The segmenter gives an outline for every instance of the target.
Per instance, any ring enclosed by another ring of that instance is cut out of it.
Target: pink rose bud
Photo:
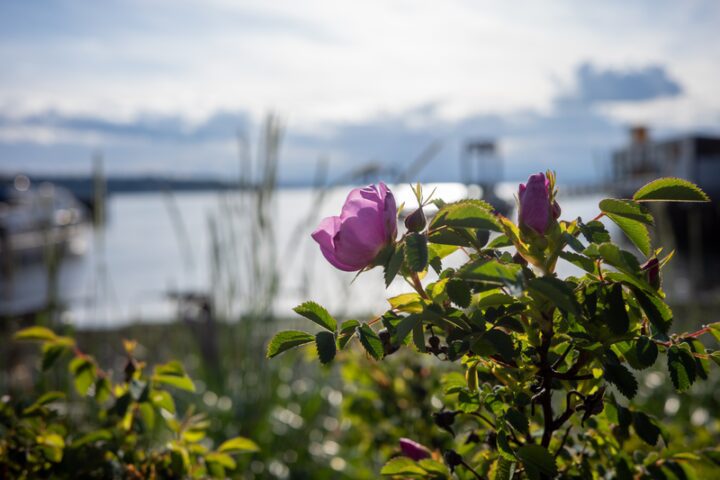
[[[641,266],[641,270],[645,271],[646,278],[648,282],[652,287],[656,289],[660,288],[661,284],[659,262],[657,258],[653,257],[646,262]]]
[[[520,184],[519,189],[519,210],[518,221],[521,226],[525,226],[530,228],[539,234],[544,235],[551,222],[559,217],[561,211],[559,206],[556,202],[550,203],[549,182],[544,173],[539,173],[530,176],[526,184]]]
[[[397,233],[397,225],[396,221],[397,209],[394,196],[383,182],[379,184],[355,189],[350,192],[339,216],[326,217],[312,234],[312,238],[318,243],[325,258],[335,267],[344,271],[357,271],[371,265],[381,250],[394,241]]]
[[[410,439],[406,438],[401,438],[399,442],[401,450],[403,455],[416,461],[431,457],[431,453],[428,448]]]

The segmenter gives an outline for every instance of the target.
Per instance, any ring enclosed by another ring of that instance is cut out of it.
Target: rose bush
[[[553,173],[533,175],[519,190],[519,220],[517,225],[478,199],[447,204],[439,199],[433,201],[439,210],[428,223],[415,220],[399,240],[378,235],[378,200],[367,217],[375,242],[356,249],[342,242],[344,260],[358,252],[357,263],[339,263],[357,270],[381,263],[387,285],[400,276],[411,291],[388,299],[390,309],[365,323],[350,319],[340,323],[314,301],[302,304],[294,310],[320,327],[316,333],[289,331],[279,332],[267,345],[269,358],[300,345],[314,345],[321,363],[329,363],[356,338],[370,357],[379,360],[405,347],[441,361],[458,363],[457,371],[444,375],[442,391],[428,392],[443,404],[427,421],[449,436],[452,447],[422,455],[424,438],[402,439],[397,457],[391,458],[380,473],[393,478],[491,478],[495,479],[590,478],[692,478],[694,471],[716,471],[720,464],[720,448],[693,449],[670,438],[664,426],[632,402],[638,391],[637,372],[655,366],[661,356],[677,393],[686,392],[694,382],[707,378],[711,362],[720,363],[720,354],[700,342],[710,334],[720,341],[720,323],[699,326],[692,332],[671,333],[673,317],[662,290],[661,271],[672,256],[653,246],[649,232],[654,220],[646,206],[647,201],[708,201],[707,195],[688,181],[671,178],[656,180],[639,189],[631,199],[604,199],[599,204],[600,213],[590,221],[560,219]],[[612,242],[602,217],[616,224],[637,251],[633,252]],[[555,271],[559,259],[575,265],[577,273],[561,279]],[[337,246],[338,225],[320,246],[328,250]],[[457,269],[442,265],[452,253],[466,260]],[[421,213],[428,202],[418,185],[415,190]],[[352,224],[356,236],[368,235],[356,219]],[[376,186],[364,191],[379,192]]]

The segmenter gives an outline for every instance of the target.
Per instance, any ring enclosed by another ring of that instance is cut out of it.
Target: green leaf
[[[579,254],[572,252],[564,251],[559,252],[559,256],[565,260],[590,273],[595,273],[595,262],[590,258],[584,255]]]
[[[423,301],[418,293],[411,292],[398,295],[387,299],[388,302],[392,308],[401,312],[410,313],[418,313],[423,311]]]
[[[656,445],[661,432],[660,429],[653,420],[653,419],[644,413],[636,411],[632,413],[633,419],[633,425],[638,436],[647,443],[652,446]]]
[[[610,236],[603,223],[594,219],[586,224],[579,223],[580,230],[588,242],[600,244],[599,243],[609,242],[611,240]]]
[[[634,201],[663,201],[686,202],[706,202],[710,201],[709,197],[696,185],[684,179],[670,177],[656,180],[649,183],[637,190],[633,196]]]
[[[404,343],[405,339],[416,326],[421,325],[421,315],[412,314],[405,317],[396,325],[395,330],[396,338],[398,343],[400,344]]]
[[[615,385],[618,389],[627,399],[631,399],[636,395],[638,388],[638,384],[633,374],[622,364],[613,362],[605,362],[603,366],[605,374],[605,380]]]
[[[225,453],[211,452],[205,455],[205,461],[212,463],[217,463],[221,465],[225,468],[232,470],[236,468],[236,463],[234,459],[229,455]]]
[[[422,476],[427,472],[418,463],[406,457],[395,457],[387,462],[380,471],[381,475],[392,476]]]
[[[428,253],[427,238],[423,235],[419,233],[411,233],[406,237],[405,244],[405,257],[408,268],[414,272],[421,272],[426,268],[428,261]]]
[[[174,415],[176,411],[175,404],[173,399],[169,392],[163,390],[155,389],[151,391],[150,396],[150,400],[156,407],[161,408]]]
[[[430,229],[436,229],[443,226],[462,228],[473,228],[500,232],[501,228],[492,211],[492,207],[488,204],[480,200],[474,200],[470,199],[444,205],[436,214],[431,222]]]
[[[467,283],[461,279],[457,278],[453,278],[448,281],[446,288],[446,291],[451,301],[461,308],[466,308],[470,305],[471,299],[471,290]]]
[[[485,357],[498,354],[506,360],[511,361],[515,355],[515,347],[511,336],[498,329],[493,329],[486,332],[471,345],[471,351],[476,354]]]
[[[529,434],[529,421],[526,415],[525,415],[516,408],[509,408],[505,415],[505,419],[519,432],[525,435]]]
[[[539,478],[540,474],[551,477],[557,476],[557,467],[554,458],[546,448],[539,445],[524,445],[517,450],[517,456],[521,461],[532,478]]]
[[[604,243],[598,246],[598,252],[600,256],[606,263],[631,276],[636,276],[640,270],[640,265],[636,257],[631,253],[621,249],[617,246],[611,243]]]
[[[13,337],[15,340],[28,341],[51,341],[57,338],[56,334],[51,330],[47,328],[39,326],[33,326],[21,330],[15,333]]]
[[[312,321],[328,331],[335,332],[337,324],[335,319],[330,315],[324,307],[312,301],[308,301],[294,308],[294,311],[298,314]]]
[[[243,453],[256,452],[260,450],[256,443],[249,439],[244,437],[234,437],[223,442],[218,448],[218,452],[229,453]]]
[[[672,323],[673,317],[672,312],[668,306],[660,299],[654,296],[649,295],[637,288],[632,288],[633,294],[648,318],[654,328],[663,334],[667,334]]]
[[[426,350],[425,338],[424,336],[423,325],[419,322],[413,329],[413,342],[418,350],[418,351],[423,352],[427,351]]]
[[[676,390],[680,393],[687,391],[694,382],[696,378],[696,367],[694,359],[690,352],[674,345],[669,348],[667,356],[668,368],[672,382]]]
[[[653,217],[645,206],[630,200],[609,199],[605,199],[600,202],[599,206],[601,211],[609,215],[611,214],[617,217],[622,217],[631,220],[643,223],[647,225],[653,225]]]
[[[656,344],[646,336],[639,336],[635,342],[635,352],[640,368],[647,368],[655,364],[658,354],[658,348]]]
[[[392,282],[401,268],[404,257],[404,245],[399,245],[394,251],[384,269],[384,278],[386,287],[388,287]]]
[[[458,272],[458,277],[468,280],[482,281],[501,284],[518,284],[522,269],[518,264],[504,264],[496,260],[490,260],[480,259],[469,263],[462,267]]]
[[[68,348],[66,345],[51,343],[47,343],[43,345],[42,366],[42,370],[47,370],[52,367],[57,360],[66,352]]]
[[[266,354],[267,358],[271,358],[290,349],[312,342],[316,338],[312,335],[306,332],[294,330],[288,330],[277,333],[270,341],[268,345]]]
[[[71,443],[71,448],[75,449],[80,447],[84,445],[98,442],[103,441],[108,441],[113,438],[112,433],[108,430],[102,429],[100,430],[92,431],[78,438]]]
[[[334,359],[336,352],[336,343],[334,334],[326,331],[316,333],[315,340],[318,356],[322,364],[326,364],[330,362]]]
[[[623,335],[629,330],[630,322],[622,292],[622,285],[619,283],[615,283],[610,287],[610,291],[606,299],[608,306],[605,317],[609,327],[612,332],[617,335]]]
[[[711,335],[719,342],[720,342],[720,322],[716,322],[708,325],[707,326],[710,330]]]
[[[644,255],[649,256],[651,249],[651,243],[649,233],[646,225],[638,221],[628,218],[612,214],[606,214],[606,216],[614,222],[625,234],[628,238]]]
[[[467,247],[473,247],[475,240],[472,234],[468,230],[447,228],[443,228],[442,230],[431,232],[428,237],[428,241],[432,244],[444,245],[460,247],[464,246]]]
[[[360,341],[365,349],[374,359],[379,360],[383,355],[383,348],[382,341],[369,325],[364,324],[357,329]]]
[[[192,381],[188,376],[184,376],[155,374],[151,377],[153,382],[172,386],[179,389],[191,392],[195,392],[195,387]]]
[[[528,284],[528,289],[533,295],[538,294],[542,297],[548,300],[556,306],[574,315],[579,315],[580,311],[580,307],[573,291],[565,282],[557,278],[551,277],[540,277],[529,280]]]
[[[70,363],[69,367],[74,379],[74,385],[79,395],[83,396],[87,395],[89,389],[95,380],[96,373],[94,364],[85,358],[79,357],[75,357]]]
[[[512,480],[514,476],[516,468],[516,462],[509,460],[504,457],[498,457],[498,458],[495,464],[494,473],[492,480]]]

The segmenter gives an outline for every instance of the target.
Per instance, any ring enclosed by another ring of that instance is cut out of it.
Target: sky
[[[257,141],[265,117],[273,112],[285,126],[279,166],[281,183],[310,182],[321,158],[328,162],[330,178],[339,178],[371,161],[391,172],[402,172],[431,144],[439,147],[432,161],[411,180],[460,181],[459,157],[464,142],[477,138],[497,140],[504,179],[516,181],[538,170],[555,169],[562,181],[593,182],[603,177],[610,152],[626,143],[629,125],[648,124],[655,138],[695,133],[720,134],[720,44],[717,40],[720,6],[716,0],[607,2],[539,1],[347,1],[115,0],[2,0],[0,12],[0,171],[88,174],[93,155],[101,153],[109,174],[152,174],[225,178],[238,173],[238,133]]]

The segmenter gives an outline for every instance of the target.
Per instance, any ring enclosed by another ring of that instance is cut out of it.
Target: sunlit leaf
[[[312,321],[326,330],[333,332],[336,330],[337,323],[335,319],[329,314],[325,308],[315,302],[309,301],[298,306],[293,309],[296,313]]]
[[[638,189],[633,196],[634,201],[663,201],[686,202],[705,202],[709,201],[709,197],[696,185],[684,179],[670,177],[655,180]]]
[[[306,332],[294,330],[288,330],[277,333],[270,341],[268,345],[266,354],[267,358],[272,358],[290,349],[312,342],[315,338],[314,336]]]

